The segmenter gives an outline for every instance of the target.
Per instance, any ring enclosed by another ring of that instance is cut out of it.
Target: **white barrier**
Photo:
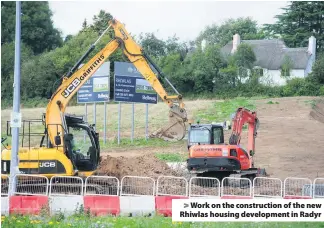
[[[256,198],[282,198],[282,182],[281,180],[277,178],[257,177],[253,180],[253,197]]]
[[[78,211],[84,205],[83,196],[83,182],[82,178],[78,177],[60,176],[53,176],[50,181],[49,203],[50,207],[50,211],[52,215],[57,213],[72,214]]]
[[[1,197],[1,215],[5,215],[5,216],[9,215],[9,197],[7,196],[3,196],[5,197]]]
[[[187,180],[183,177],[165,176],[159,176],[157,180],[157,186],[156,195],[159,196],[188,196],[188,184]]]
[[[143,195],[139,196],[120,196],[120,214],[123,215],[138,216],[149,215],[153,215],[155,212],[155,196],[148,196]]]
[[[195,197],[214,198],[219,198],[220,196],[220,182],[217,178],[199,177],[191,177],[189,181],[189,197]]]
[[[126,215],[135,216],[152,215],[155,211],[155,180],[149,177],[131,176],[124,176],[121,181],[120,205],[120,215]]]

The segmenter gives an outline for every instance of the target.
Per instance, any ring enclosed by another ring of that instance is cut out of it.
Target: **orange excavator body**
[[[188,143],[189,157],[187,161],[187,167],[190,173],[198,173],[198,176],[217,177],[223,178],[232,174],[240,174],[244,177],[253,178],[260,173],[260,169],[254,168],[253,156],[255,152],[255,140],[259,123],[256,112],[240,107],[237,110],[232,120],[232,132],[228,143],[224,143],[224,130],[222,124],[192,124],[189,129],[188,136]],[[240,142],[244,124],[248,124],[248,145],[247,150],[241,147]]]

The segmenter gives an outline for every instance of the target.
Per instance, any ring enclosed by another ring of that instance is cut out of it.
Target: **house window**
[[[284,77],[290,76],[290,69],[281,68],[281,76]]]
[[[264,73],[263,72],[263,68],[257,67],[253,69],[254,74],[260,77],[262,77]]]

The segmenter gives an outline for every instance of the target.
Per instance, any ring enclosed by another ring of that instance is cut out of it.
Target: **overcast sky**
[[[125,24],[128,31],[133,34],[138,34],[142,32],[154,32],[158,38],[165,39],[176,34],[181,40],[186,41],[191,40],[197,37],[199,33],[206,26],[214,23],[218,24],[229,18],[247,17],[250,16],[261,25],[265,23],[271,23],[275,22],[274,16],[283,12],[280,8],[287,6],[287,1],[274,1],[270,2],[262,1],[170,1],[159,1],[155,0],[150,2],[140,1],[90,1],[50,1],[50,6],[53,12],[53,18],[55,27],[61,30],[64,36],[71,34],[76,34],[81,28],[82,23],[85,17],[90,24],[94,15],[98,14],[101,9],[111,13],[115,18]]]

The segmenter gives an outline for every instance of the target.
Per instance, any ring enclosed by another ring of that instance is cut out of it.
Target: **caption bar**
[[[219,199],[172,199],[172,221],[182,222],[199,221],[218,221],[216,222],[222,221],[226,222],[235,221],[278,221],[276,222],[285,221],[313,221],[315,222],[324,221],[324,199],[303,199],[299,200],[277,199],[239,199],[235,200]]]

